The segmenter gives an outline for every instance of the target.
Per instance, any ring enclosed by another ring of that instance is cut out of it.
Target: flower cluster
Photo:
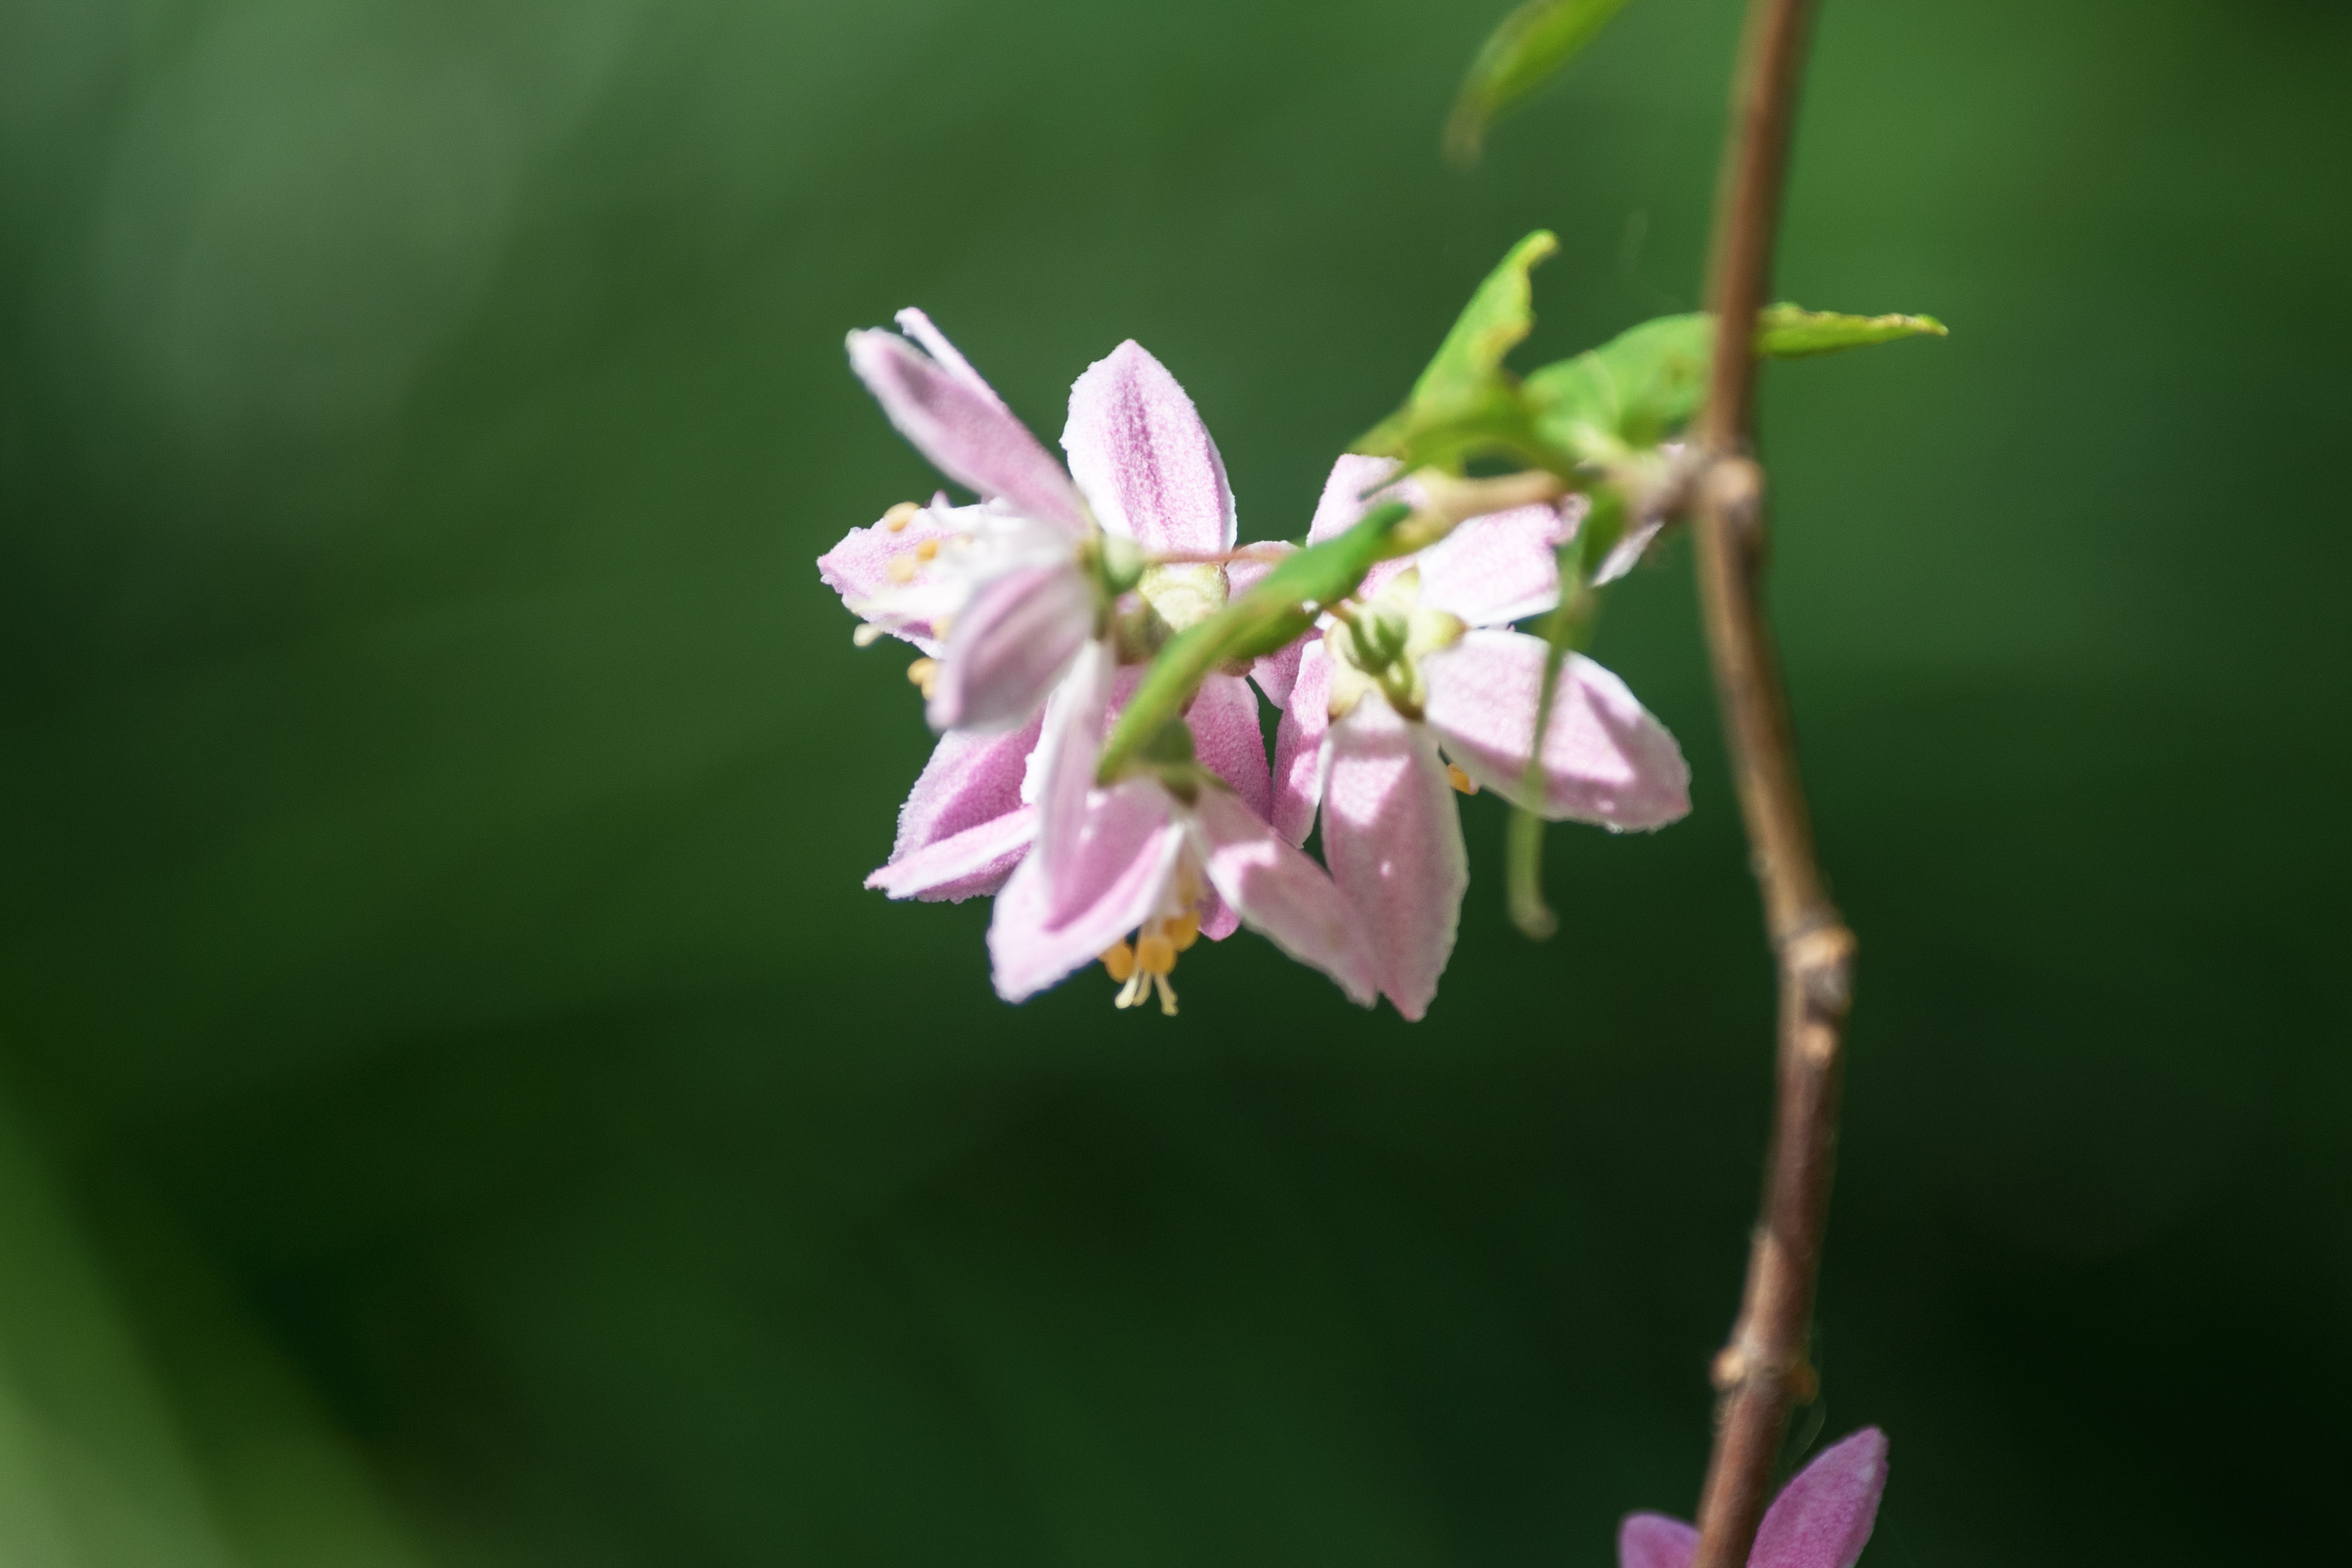
[[[1139,770],[1107,784],[1096,777],[1106,733],[1159,650],[1266,575],[1296,545],[1237,543],[1237,510],[1220,454],[1191,400],[1165,366],[1130,340],[1075,382],[1058,462],[920,311],[908,310],[893,331],[852,332],[851,364],[905,437],[978,501],[900,502],[819,559],[820,572],[860,619],[859,642],[896,636],[920,650],[909,671],[940,741],[901,810],[890,858],[866,883],[896,899],[996,899],[988,940],[997,993],[1017,1003],[1099,960],[1117,986],[1118,1005],[1177,1005],[1171,975],[1182,952],[1249,925],[1369,1005],[1384,994],[1408,1019],[1423,1016],[1451,952],[1468,876],[1455,798],[1485,787],[1546,817],[1650,829],[1686,813],[1688,772],[1674,739],[1609,670],[1572,654],[1559,672],[1548,721],[1537,725],[1549,648],[1510,626],[1559,602],[1559,549],[1575,536],[1581,501],[1518,506],[1462,520],[1413,553],[1376,565],[1349,599],[1314,605],[1310,629],[1270,655],[1209,673]],[[1420,487],[1384,458],[1340,457],[1307,535],[1309,545],[1340,535],[1381,500],[1421,501]],[[1260,697],[1281,711],[1271,767],[1260,729]],[[1303,850],[1319,816],[1323,864]]]

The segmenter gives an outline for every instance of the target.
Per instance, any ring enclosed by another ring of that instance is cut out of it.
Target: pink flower
[[[938,497],[928,508],[903,502],[869,529],[854,531],[818,562],[822,575],[873,628],[914,641],[937,661],[919,668],[933,728],[999,731],[1024,726],[1087,640],[1098,633],[1108,607],[1105,538],[1068,475],[920,310],[909,309],[897,318],[909,337],[879,331],[855,331],[848,338],[850,363],[899,430],[945,474],[980,493],[982,503],[957,509]]]
[[[1508,623],[1551,608],[1559,594],[1554,551],[1575,523],[1553,506],[1530,506],[1471,519],[1419,555],[1374,569],[1352,606],[1341,606],[1300,650],[1276,740],[1274,824],[1290,843],[1303,843],[1320,809],[1325,861],[1362,925],[1381,989],[1407,1019],[1424,1016],[1453,948],[1468,871],[1454,795],[1483,786],[1522,801],[1547,650],[1540,639],[1507,629]],[[1688,812],[1688,770],[1673,738],[1608,669],[1572,654],[1563,666],[1544,740],[1540,797],[1525,803],[1547,818],[1592,821],[1617,830],[1661,826]],[[1363,515],[1364,493],[1393,471],[1386,461],[1347,456],[1334,467],[1308,539],[1334,537]]]
[[[998,891],[1055,809],[1045,789],[1049,754],[1072,754],[1063,731],[1071,721],[1095,722],[1101,711],[1079,692],[1105,681],[1116,711],[1138,676],[1116,671],[1106,585],[1085,567],[1088,552],[1127,543],[1139,571],[1133,618],[1177,630],[1222,606],[1228,593],[1223,567],[1209,559],[1233,550],[1237,517],[1221,457],[1189,397],[1159,361],[1130,341],[1086,371],[1073,386],[1063,443],[1080,492],[1078,534],[1046,535],[1013,510],[1007,480],[980,507],[900,507],[875,527],[855,531],[820,562],[821,572],[869,624],[940,657],[916,673],[930,681],[930,721],[948,729],[902,810],[891,859],[867,881],[892,896],[950,900]],[[989,490],[987,473],[1007,468],[1030,495],[1048,497],[1060,469],[918,311],[899,318],[933,353],[928,360],[888,333],[853,334],[853,357],[897,423],[952,476]],[[1255,700],[1240,679],[1218,674],[1204,683],[1187,716],[1200,760],[1262,816],[1269,808],[1269,786]],[[1234,924],[1212,908],[1209,934],[1227,935]],[[1083,786],[1063,791],[1070,813],[1084,809]],[[957,421],[931,416],[935,405],[961,410]],[[1070,601],[1072,583],[1087,597],[1083,613]]]
[[[1748,1561],[1748,1568],[1853,1568],[1870,1537],[1886,1479],[1887,1438],[1877,1428],[1865,1428],[1823,1451],[1782,1490],[1763,1517]],[[1619,1535],[1620,1568],[1688,1568],[1699,1543],[1699,1531],[1682,1521],[1655,1513],[1635,1512],[1623,1520]]]
[[[1065,689],[1087,706],[1057,727],[1050,716],[1035,773],[1045,837],[1005,884],[996,902],[988,938],[997,991],[1006,1001],[1024,1001],[1098,958],[1121,985],[1118,1005],[1136,1005],[1156,992],[1164,1013],[1177,1011],[1170,973],[1198,934],[1220,938],[1246,922],[1292,956],[1326,972],[1360,1003],[1375,1000],[1370,954],[1352,925],[1349,910],[1322,868],[1274,831],[1261,809],[1226,784],[1206,747],[1199,750],[1208,767],[1176,763],[1167,774],[1133,778],[1105,790],[1090,783],[1109,710],[1107,687],[1082,667]],[[1234,677],[1216,678],[1234,688],[1253,726],[1245,740],[1229,720],[1204,727],[1202,707],[1234,700],[1205,684],[1187,720],[1192,734],[1264,754],[1254,728],[1255,702]]]

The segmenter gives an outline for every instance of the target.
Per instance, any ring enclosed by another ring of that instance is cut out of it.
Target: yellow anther
[[[924,539],[917,545],[915,552],[919,561],[928,563],[936,558],[940,550],[940,542],[937,538]]]
[[[908,678],[911,683],[917,686],[927,699],[932,695],[939,678],[940,668],[939,660],[926,657],[912,661],[908,668]]]
[[[883,521],[888,531],[895,533],[903,531],[924,510],[916,502],[903,501],[893,506],[885,513]]]
[[[1200,917],[1197,910],[1188,910],[1181,914],[1163,922],[1163,932],[1175,952],[1181,953],[1190,949],[1198,939],[1200,929]]]
[[[930,636],[936,640],[943,643],[950,637],[953,622],[953,616],[950,615],[942,615],[934,618],[930,625]]]
[[[1477,794],[1477,785],[1459,764],[1448,763],[1446,767],[1446,775],[1453,788],[1463,795],[1469,795]]]
[[[1100,960],[1112,980],[1122,984],[1129,981],[1135,970],[1136,954],[1125,941],[1120,941],[1100,954]]]
[[[920,565],[913,553],[905,553],[892,557],[887,568],[887,574],[892,583],[902,585],[913,582]]]
[[[1144,973],[1156,977],[1164,976],[1172,971],[1176,962],[1177,950],[1166,935],[1155,933],[1141,936],[1136,945],[1136,961]]]

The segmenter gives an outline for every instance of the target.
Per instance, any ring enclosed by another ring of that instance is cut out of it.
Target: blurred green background
[[[1554,836],[1560,940],[1531,950],[1501,920],[1495,802],[1467,807],[1476,879],[1446,989],[1425,1026],[1365,1015],[1248,936],[1188,959],[1181,1020],[1114,1014],[1098,973],[1014,1011],[989,995],[979,907],[897,907],[860,889],[929,742],[898,655],[859,651],[812,557],[931,479],[845,372],[842,333],[920,302],[1049,439],[1074,374],[1132,334],[1187,383],[1223,447],[1248,538],[1297,534],[1334,451],[1393,404],[1478,275],[1530,226],[1565,241],[1538,280],[1542,358],[1694,301],[1737,13],[1729,0],[1642,0],[1464,176],[1435,156],[1452,85],[1502,5],[745,0],[5,0],[0,58],[0,1565],[1606,1564],[1621,1511],[1691,1506],[1707,1438],[1704,1366],[1732,1313],[1765,1126],[1769,978],[1677,544],[1613,597],[1597,649],[1679,733],[1696,768],[1695,816],[1659,837]],[[1818,308],[1934,310],[1953,336],[1771,372],[1765,412],[1780,503],[1774,588],[1827,861],[1864,946],[1840,1191],[1820,1326],[1827,1431],[1887,1426],[1895,1477],[1870,1561],[1886,1565],[2313,1563],[2337,1541],[2352,1346],[2347,503],[2352,18],[2315,0],[1829,5],[1801,128],[1780,293]]]

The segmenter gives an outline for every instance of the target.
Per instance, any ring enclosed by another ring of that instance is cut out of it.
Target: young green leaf
[[[1601,347],[1538,369],[1528,377],[1524,389],[1538,440],[1589,462],[1600,461],[1624,447],[1652,446],[1674,434],[1691,417],[1705,389],[1712,353],[1713,318],[1704,312],[1655,319],[1628,330]]]
[[[1472,454],[1495,448],[1530,457],[1534,437],[1516,379],[1503,366],[1503,360],[1532,330],[1530,269],[1559,248],[1555,236],[1540,229],[1525,237],[1482,282],[1413,385],[1403,406],[1360,438],[1352,448],[1362,454],[1399,458],[1408,468],[1431,465],[1454,470]]]
[[[1178,716],[1207,676],[1227,662],[1247,660],[1275,652],[1313,626],[1314,612],[1305,606],[1333,604],[1355,591],[1368,571],[1389,552],[1391,534],[1412,510],[1393,501],[1374,508],[1345,533],[1287,556],[1250,590],[1222,611],[1171,640],[1160,652],[1108,736],[1097,770],[1098,783],[1114,783],[1169,721]]]
[[[1481,47],[1466,75],[1448,122],[1444,142],[1450,159],[1465,168],[1477,162],[1486,126],[1505,109],[1515,103],[1580,52],[1623,5],[1625,0],[1528,0],[1505,18]]]
[[[1894,314],[1866,317],[1806,310],[1793,304],[1780,303],[1767,308],[1759,316],[1756,350],[1762,355],[1780,359],[1796,359],[1916,336],[1948,336],[1948,329],[1934,317]]]

